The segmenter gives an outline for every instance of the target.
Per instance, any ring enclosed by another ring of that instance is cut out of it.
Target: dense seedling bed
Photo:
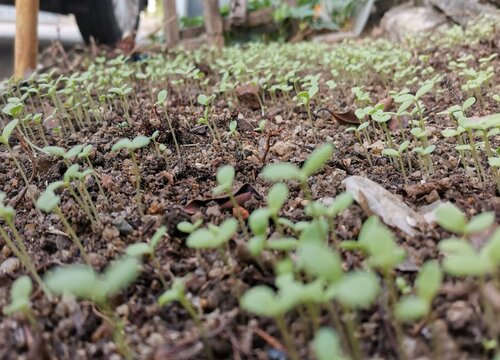
[[[500,263],[500,151],[500,32],[486,19],[464,30],[458,27],[432,36],[410,39],[403,45],[372,38],[329,46],[307,43],[283,45],[249,45],[221,50],[175,51],[113,56],[108,53],[86,57],[77,68],[56,67],[20,83],[10,81],[3,84],[0,147],[0,308],[0,359],[354,359],[377,358],[400,359],[428,358],[441,359],[492,358],[499,351],[500,288],[498,267]]]

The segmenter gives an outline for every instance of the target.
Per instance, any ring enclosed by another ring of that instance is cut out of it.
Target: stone
[[[495,15],[496,9],[494,5],[485,3],[478,0],[455,0],[451,1],[447,0],[428,0],[429,3],[440,10],[455,22],[461,25],[466,25],[471,20],[479,16],[487,14],[490,15]],[[497,6],[500,5],[500,0],[494,0],[497,1]]]
[[[393,8],[385,13],[381,22],[381,27],[391,40],[403,42],[406,36],[435,29],[446,23],[446,17],[433,8],[420,6],[416,7],[410,2]]]

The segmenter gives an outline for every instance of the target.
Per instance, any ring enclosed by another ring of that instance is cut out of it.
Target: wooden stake
[[[17,78],[22,78],[29,73],[35,70],[37,65],[38,47],[37,27],[38,23],[39,0],[15,0],[16,14],[16,28],[15,43],[14,76]]]
[[[180,34],[177,19],[176,0],[163,0],[164,14],[164,30],[166,41],[167,46],[172,47],[178,44],[180,39]]]
[[[223,27],[223,20],[219,8],[218,0],[203,0],[203,11],[206,33],[207,39],[210,45],[218,47],[224,46]]]

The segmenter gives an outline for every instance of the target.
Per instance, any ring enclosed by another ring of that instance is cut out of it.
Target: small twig
[[[261,162],[264,165],[266,163],[266,159],[271,146],[271,139],[274,137],[278,136],[279,132],[283,129],[277,129],[279,130],[270,131],[268,132],[268,136],[267,136],[265,148],[264,153],[262,157]]]
[[[24,140],[19,136],[17,136],[18,139],[21,145],[26,151],[28,154],[31,163],[32,169],[32,173],[28,184],[25,185],[25,186],[18,195],[9,202],[9,206],[13,207],[15,209],[19,203],[24,197],[29,187],[29,186],[33,181],[35,177],[37,172],[36,169],[36,163],[32,155],[31,150]]]

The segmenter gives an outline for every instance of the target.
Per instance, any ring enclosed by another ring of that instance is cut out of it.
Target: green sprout
[[[43,291],[50,297],[50,293],[43,283],[33,263],[30,258],[26,247],[18,232],[14,222],[16,212],[11,206],[5,205],[6,194],[0,191],[0,219],[3,219],[12,233],[15,241],[15,243],[13,242],[4,227],[0,226],[0,235],[4,240],[8,247],[13,252],[23,265],[33,277]]]
[[[492,175],[497,185],[498,192],[500,193],[500,157],[491,157],[489,158],[488,159],[488,163],[491,169]]]
[[[139,274],[139,269],[140,261],[135,257],[125,257],[112,262],[101,275],[97,273],[89,266],[78,264],[74,264],[56,268],[45,276],[45,282],[48,288],[57,295],[71,294],[77,298],[94,302],[102,313],[103,318],[110,323],[113,329],[113,337],[118,349],[125,358],[131,360],[135,358],[124,336],[124,322],[118,318],[111,308],[111,298],[116,295],[135,281]]]
[[[407,150],[410,143],[408,140],[407,140],[400,144],[400,145],[397,150],[390,148],[382,150],[382,154],[388,156],[397,158],[399,162],[399,167],[402,173],[405,185],[408,185],[408,179],[403,160],[402,155],[403,157],[403,152]]]
[[[120,105],[121,107],[128,124],[132,124],[132,120],[129,113],[130,111],[129,104],[127,98],[128,95],[132,92],[132,88],[126,85],[121,86],[123,87],[114,87],[109,89],[108,92],[111,96],[117,95],[120,99]]]
[[[229,135],[233,137],[236,141],[241,152],[241,154],[244,154],[244,150],[240,137],[241,137],[238,131],[237,130],[237,121],[232,121],[229,126]]]
[[[158,93],[157,97],[157,101],[155,102],[155,106],[162,106],[164,110],[165,115],[170,131],[171,132],[179,159],[181,158],[181,154],[180,149],[175,132],[173,128],[172,123],[169,116],[168,115],[167,108],[168,102],[167,100],[168,94],[167,90],[162,90]]]
[[[63,185],[62,181],[52,184],[48,186],[46,190],[41,194],[36,203],[37,208],[46,213],[55,213],[59,218],[63,224],[71,238],[73,242],[78,248],[84,259],[86,263],[90,263],[87,253],[82,243],[78,237],[76,233],[64,215],[59,206],[60,202],[60,197],[53,192],[59,187]]]
[[[303,164],[302,169],[291,163],[280,163],[270,164],[265,167],[262,172],[262,176],[269,181],[281,181],[294,180],[299,181],[305,197],[309,200],[312,201],[311,193],[308,184],[308,178],[324,166],[328,160],[332,157],[334,149],[333,145],[329,143],[325,143],[316,149]]]
[[[92,174],[95,180],[98,187],[100,193],[107,205],[109,202],[107,198],[103,188],[100,181],[99,176],[92,164],[89,157],[93,149],[93,145],[91,144],[87,144],[78,155],[78,159],[83,158],[84,158],[87,164],[92,171]]]
[[[451,203],[439,205],[436,211],[436,220],[438,224],[446,230],[465,238],[471,235],[482,232],[491,226],[495,221],[495,216],[494,212],[486,212],[475,216],[468,222],[466,216],[461,210]]]
[[[34,314],[30,306],[30,299],[32,292],[33,287],[31,279],[27,276],[22,276],[14,281],[10,290],[10,303],[4,307],[3,312],[7,316],[18,313],[28,320],[32,327],[36,327],[37,325],[36,319]]]
[[[186,295],[186,287],[183,279],[176,278],[173,282],[171,288],[167,290],[159,297],[157,301],[160,306],[165,306],[173,302],[177,302],[184,308],[191,318],[200,332],[205,345],[206,352],[209,359],[214,359],[211,346],[208,340],[207,332],[197,312],[192,304],[188,299]]]
[[[263,133],[265,129],[267,123],[266,120],[261,120],[258,125],[259,126],[253,129],[254,131]]]
[[[317,143],[317,132],[313,121],[311,109],[311,101],[316,94],[318,93],[319,89],[317,83],[312,83],[308,90],[297,93],[297,98],[299,102],[299,105],[303,105],[306,109],[308,119],[312,128],[314,137],[315,143]]]
[[[443,279],[443,275],[438,263],[435,261],[427,261],[422,267],[415,281],[415,295],[408,295],[400,299],[396,306],[395,313],[397,319],[401,321],[415,321],[427,316],[430,311],[433,299],[437,294],[441,287]]]
[[[25,183],[26,186],[29,187],[30,183],[25,172],[20,164],[11,147],[9,143],[9,139],[19,123],[20,122],[16,119],[9,122],[4,128],[0,137],[0,144],[3,144],[7,148],[8,152]],[[31,192],[28,190],[28,194],[34,205],[35,200]]]
[[[193,232],[199,228],[203,223],[203,219],[199,219],[193,223],[186,221],[179,222],[177,225],[177,229],[182,232],[185,233],[189,234]]]
[[[342,351],[338,337],[334,330],[330,328],[320,328],[316,333],[313,340],[313,349],[317,360],[345,360],[347,359],[342,352]]]
[[[198,124],[207,126],[211,134],[214,141],[216,141],[220,148],[222,148],[222,143],[221,138],[216,125],[215,120],[211,125],[210,117],[209,117],[214,99],[215,99],[215,95],[207,96],[203,94],[199,94],[197,99],[198,103],[204,107],[204,112],[202,117],[198,119]]]
[[[235,197],[232,189],[235,173],[234,167],[227,165],[218,169],[216,177],[219,184],[212,192],[217,195],[222,194],[226,194],[229,198],[232,206],[236,214],[242,230],[244,234],[247,239],[249,238],[244,219],[242,214],[240,210],[240,207]]]
[[[126,248],[125,253],[130,256],[134,256],[138,257],[147,256],[151,257],[152,260],[162,284],[166,289],[167,283],[164,276],[163,276],[161,264],[158,258],[155,253],[155,250],[161,240],[167,232],[167,227],[163,226],[158,228],[149,243],[143,242],[135,243],[130,245]]]
[[[347,132],[354,132],[355,136],[364,152],[367,159],[370,165],[372,165],[371,157],[369,152],[367,148],[364,145],[364,143],[361,136],[361,133],[365,134],[366,127],[367,128],[370,124],[370,123],[366,121],[367,122],[362,122],[358,127],[352,126],[354,127],[349,127],[344,131]]]
[[[139,166],[136,155],[136,151],[141,148],[146,147],[150,142],[150,138],[140,135],[131,140],[126,138],[122,139],[115,143],[112,147],[112,151],[119,151],[125,148],[129,153],[134,167],[136,187],[136,194],[135,196],[136,204],[140,217],[144,217],[141,200],[141,187],[140,189],[141,182],[140,171]]]

